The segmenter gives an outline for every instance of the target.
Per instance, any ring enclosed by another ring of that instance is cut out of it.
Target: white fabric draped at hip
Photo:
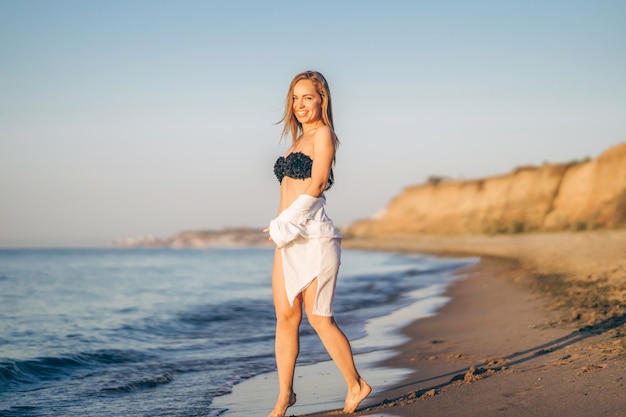
[[[325,198],[323,194],[317,198],[306,194],[302,194],[276,218],[270,221],[269,232],[272,239],[281,251],[282,263],[286,291],[289,302],[292,306],[297,295],[311,284],[317,276],[318,286],[313,309],[314,314],[322,316],[333,316],[332,305],[334,297],[336,281],[340,263],[341,246],[340,244],[342,236],[336,229],[324,210]]]

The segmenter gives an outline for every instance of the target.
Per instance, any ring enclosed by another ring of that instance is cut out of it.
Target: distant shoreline
[[[219,230],[191,231],[180,232],[170,237],[164,238],[160,238],[149,235],[130,238],[119,239],[113,242],[113,247],[124,248],[211,248],[234,247],[269,247],[273,245],[268,239],[268,235],[260,228],[242,227],[234,228],[224,228]]]

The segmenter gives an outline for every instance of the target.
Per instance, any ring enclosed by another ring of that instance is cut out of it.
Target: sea
[[[275,371],[274,350],[275,319],[271,295],[272,248],[151,249],[105,248],[98,249],[0,249],[0,416],[90,416],[201,416],[205,417],[228,416],[230,410],[215,405],[215,398],[229,395],[240,382]],[[444,258],[425,255],[343,249],[334,307],[336,320],[353,345],[355,356],[390,349],[402,339],[385,336],[391,331],[399,333],[403,320],[392,320],[383,326],[371,326],[375,321],[415,305],[413,319],[432,314],[441,305],[446,287],[459,276],[456,271],[477,261],[469,258]],[[328,356],[315,333],[304,319],[301,331],[301,346],[298,366],[328,361]]]

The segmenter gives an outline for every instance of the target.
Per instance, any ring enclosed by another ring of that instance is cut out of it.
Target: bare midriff
[[[311,178],[300,179],[296,179],[285,176],[282,181],[280,187],[280,198],[278,214],[279,214],[293,203],[299,196],[305,192],[309,186],[312,180]]]

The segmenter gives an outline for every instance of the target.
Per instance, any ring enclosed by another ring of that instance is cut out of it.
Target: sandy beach
[[[452,254],[481,255],[481,263],[472,268],[467,278],[457,281],[449,290],[450,301],[435,316],[414,322],[404,330],[411,340],[398,348],[399,354],[384,362],[388,366],[414,369],[414,373],[390,390],[372,395],[371,402],[354,415],[364,416],[590,416],[626,416],[626,310],[626,230],[571,233],[449,237],[401,237],[379,240],[348,241],[345,246],[383,250]],[[337,411],[310,415],[319,417],[337,415]]]
[[[377,250],[464,256],[480,256],[480,262],[462,272],[464,276],[449,287],[447,295],[452,299],[433,316],[415,321],[403,330],[409,340],[385,358],[356,358],[364,377],[387,382],[375,387],[372,394],[353,415],[375,417],[444,416],[448,417],[497,416],[626,416],[626,234],[626,230],[565,233],[448,237],[400,237],[364,240],[345,240],[344,247]],[[343,381],[330,362],[298,371],[320,376],[319,383],[299,397],[314,396],[312,407],[288,410],[288,414],[320,417],[341,415],[339,403],[324,401],[324,390],[344,392]],[[274,384],[269,374],[231,397],[239,399],[267,391],[267,384]],[[272,399],[260,395],[253,401],[272,405]]]

